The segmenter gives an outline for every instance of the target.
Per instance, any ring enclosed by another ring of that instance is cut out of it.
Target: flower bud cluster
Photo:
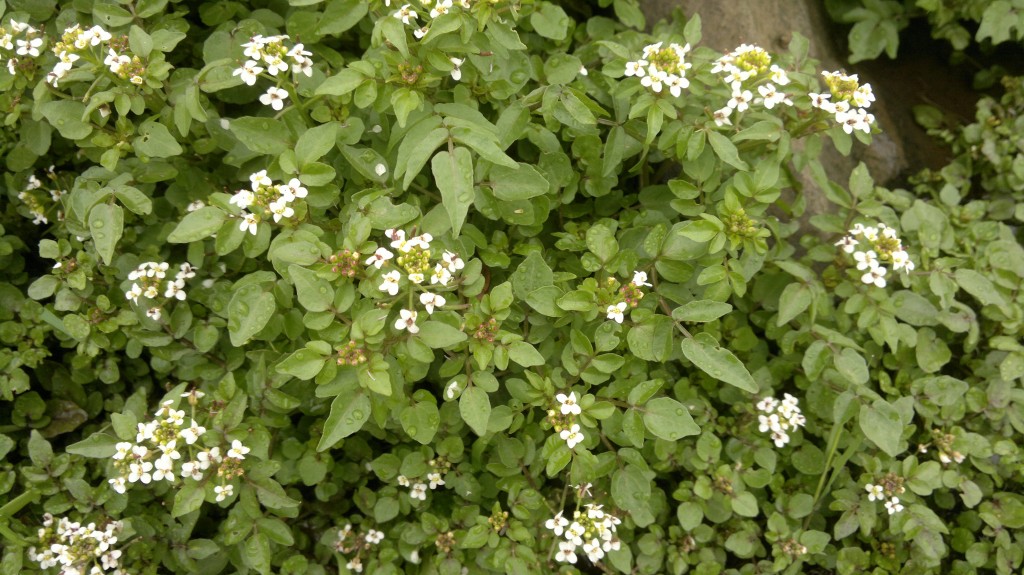
[[[411,289],[413,285],[422,286],[427,280],[428,272],[430,285],[440,284],[439,287],[447,287],[457,272],[465,267],[465,262],[456,254],[447,250],[443,252],[440,261],[434,262],[432,268],[432,253],[430,246],[433,239],[431,234],[427,233],[407,238],[407,233],[400,229],[387,229],[384,235],[391,241],[390,245],[396,252],[380,247],[365,261],[368,271],[371,267],[380,270],[386,266],[392,269],[381,276],[383,281],[377,289],[392,296],[398,296],[404,278],[408,282],[407,287]],[[396,330],[406,330],[413,335],[419,332],[417,322],[419,310],[403,308],[399,310],[399,315],[394,324]],[[448,302],[439,292],[423,291],[417,296],[429,316],[436,310],[442,307]]]
[[[8,57],[7,68],[11,75],[16,75],[23,66],[21,61],[26,57],[35,58],[40,55],[40,49],[45,41],[41,31],[24,22],[20,22],[10,19],[9,26],[0,26],[0,57],[7,57],[7,52],[13,52],[14,56]]]
[[[631,282],[620,287],[618,291],[618,295],[621,299],[615,303],[608,305],[606,309],[607,318],[615,321],[620,324],[624,322],[624,315],[627,309],[634,309],[639,305],[639,301],[645,296],[640,287],[651,287],[653,284],[647,283],[648,277],[646,272],[639,271],[635,271],[634,276]],[[609,278],[609,285],[614,285],[618,282],[613,278]]]
[[[342,366],[358,366],[368,361],[367,352],[366,348],[361,346],[355,340],[350,340],[347,344],[343,345],[338,351],[337,365]]]
[[[346,566],[349,571],[357,573],[362,573],[364,567],[362,561],[364,551],[368,552],[371,547],[380,544],[384,538],[384,533],[371,528],[364,533],[353,532],[351,524],[346,524],[338,532],[335,550],[344,555],[355,553],[354,557],[348,561]]]
[[[853,254],[857,269],[864,272],[861,278],[862,283],[885,288],[887,269],[883,264],[891,264],[894,271],[904,269],[909,272],[915,268],[914,262],[910,260],[909,255],[904,249],[895,229],[887,226],[883,223],[867,227],[857,223],[845,236],[835,243],[844,253]]]
[[[689,81],[685,75],[691,64],[686,61],[686,57],[690,50],[690,44],[682,46],[676,43],[671,43],[666,47],[662,47],[663,41],[646,46],[643,50],[643,55],[639,60],[627,62],[625,66],[625,75],[640,77],[642,85],[648,88],[655,93],[661,93],[664,87],[668,87],[669,93],[675,97],[680,97],[683,89],[689,88]]]
[[[297,178],[293,178],[286,184],[274,184],[267,174],[267,170],[261,170],[250,175],[251,189],[245,189],[239,190],[230,198],[229,203],[237,206],[242,210],[240,215],[241,219],[239,229],[248,232],[253,235],[257,234],[258,224],[265,219],[272,217],[275,223],[284,218],[291,218],[295,213],[290,204],[297,199],[306,198],[308,191]]]
[[[433,490],[446,484],[443,478],[451,468],[450,462],[444,457],[432,458],[428,463],[431,467],[431,471],[427,473],[426,478],[419,478],[411,479],[403,475],[397,476],[397,482],[400,486],[410,488],[410,498],[425,501],[427,490]]]
[[[943,465],[947,465],[952,462],[961,463],[964,461],[965,457],[962,453],[952,448],[956,435],[944,433],[938,429],[932,429],[933,444],[938,448],[940,461]]]
[[[62,575],[101,575],[109,571],[116,575],[124,574],[118,565],[122,551],[112,548],[118,541],[117,535],[123,527],[120,521],[110,521],[100,528],[94,523],[83,524],[74,522],[65,517],[55,521],[51,514],[45,513],[43,527],[38,530],[39,543],[42,550],[38,552],[35,546],[28,549],[29,560],[38,562],[41,569],[48,569],[60,565]]]
[[[621,543],[616,534],[617,527],[622,521],[610,513],[603,511],[602,506],[588,503],[583,506],[583,510],[574,510],[572,522],[566,519],[561,511],[545,522],[545,527],[565,539],[558,542],[559,550],[555,556],[556,561],[575,564],[577,560],[576,551],[582,547],[582,551],[592,563],[596,563],[602,559],[606,553],[620,549]]]
[[[204,448],[200,439],[206,437],[207,429],[195,421],[196,408],[204,394],[197,389],[182,394],[189,404],[193,415],[186,426],[185,411],[175,409],[175,400],[166,400],[155,413],[156,419],[143,423],[138,423],[136,442],[121,442],[115,445],[114,466],[119,474],[107,481],[117,493],[124,494],[131,483],[149,483],[163,481],[174,484],[178,478],[200,481],[215,475],[219,480],[214,489],[217,503],[233,495],[233,486],[230,481],[243,475],[242,462],[251,450],[239,440],[233,440],[223,456],[220,445]]]
[[[763,433],[769,433],[776,446],[781,448],[789,442],[790,438],[789,433],[805,425],[806,420],[798,406],[798,399],[786,392],[782,401],[770,396],[763,399],[755,406],[762,413],[758,415],[759,425],[759,431]]]
[[[734,50],[724,55],[715,62],[710,72],[721,75],[724,82],[731,90],[731,97],[726,106],[714,112],[713,117],[717,126],[732,125],[730,118],[733,111],[742,112],[748,109],[751,103],[762,105],[765,109],[772,109],[780,103],[792,107],[793,103],[787,95],[780,90],[779,86],[787,85],[790,81],[784,69],[773,63],[770,54],[759,46],[747,44],[742,44]]]
[[[337,273],[345,277],[352,278],[356,276],[359,270],[359,264],[361,256],[358,252],[345,249],[329,256],[328,262],[331,266],[332,272]]]
[[[59,205],[60,199],[67,191],[55,186],[45,190],[43,182],[33,174],[28,177],[25,189],[18,193],[18,199],[24,203],[33,219],[33,225],[49,224],[47,213],[54,205]],[[52,165],[47,171],[46,175],[50,180],[55,182],[57,178]],[[63,211],[58,209],[57,214],[57,220],[63,220]]]
[[[820,109],[834,116],[836,121],[848,135],[855,130],[860,130],[866,133],[870,133],[871,126],[875,120],[874,116],[866,111],[875,98],[869,83],[860,84],[857,74],[847,75],[838,71],[830,72],[824,70],[822,74],[829,89],[829,93],[809,93],[813,107]]]
[[[904,508],[897,496],[902,495],[905,491],[903,478],[893,473],[888,473],[876,484],[869,483],[865,485],[865,489],[868,493],[869,501],[883,501],[888,514],[891,515],[901,512]]]
[[[166,281],[166,274],[170,264],[166,262],[144,262],[128,274],[128,280],[133,282],[131,288],[125,292],[126,299],[138,305],[139,296],[153,301],[162,295],[169,300],[185,301],[187,295],[184,289],[186,280],[195,277],[195,268],[187,262],[181,264],[173,281]],[[146,315],[152,319],[157,320],[161,318],[163,304],[148,308]]]

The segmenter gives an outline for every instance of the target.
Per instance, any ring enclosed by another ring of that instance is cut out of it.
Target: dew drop
[[[364,415],[362,411],[357,409],[352,412],[352,417],[358,420],[364,419]]]
[[[676,414],[677,416],[681,416],[685,415],[685,410],[684,410],[681,408],[677,409],[676,410]]]
[[[407,428],[407,433],[411,436],[416,436],[418,431],[418,428],[414,426]]]
[[[98,219],[92,221],[92,227],[96,228],[97,229],[102,229],[106,223],[102,220]]]

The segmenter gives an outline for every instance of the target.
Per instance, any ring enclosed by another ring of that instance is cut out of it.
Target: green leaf
[[[242,117],[230,121],[230,130],[242,144],[250,150],[259,154],[279,155],[292,147],[289,131],[281,121],[272,118],[262,117]]]
[[[671,319],[663,315],[653,315],[632,326],[627,333],[627,342],[630,350],[636,357],[645,361],[663,362],[668,360],[672,354],[674,343],[674,334],[675,326]]]
[[[300,136],[295,147],[295,158],[301,168],[318,160],[328,153],[335,145],[337,140],[338,125],[335,121],[308,129]]]
[[[440,423],[440,415],[436,404],[432,401],[423,401],[407,407],[401,412],[400,419],[403,428],[410,437],[424,445],[430,444],[434,437]]]
[[[324,424],[323,433],[316,450],[321,452],[331,448],[340,440],[353,434],[360,430],[371,414],[371,407],[369,399],[363,392],[358,391],[354,398],[350,395],[339,395],[333,400],[328,418]]]
[[[514,294],[520,300],[526,300],[530,293],[538,289],[553,285],[553,272],[539,251],[532,251],[519,265],[510,277]]]
[[[562,8],[549,2],[544,1],[539,3],[538,7],[530,16],[530,24],[539,35],[552,40],[559,41],[563,40],[567,37],[570,21],[568,16]]]
[[[190,480],[186,480],[176,491],[171,512],[171,518],[177,518],[197,510],[201,507],[205,499],[205,483],[198,482]]]
[[[106,433],[96,432],[85,439],[76,443],[70,445],[65,448],[65,452],[84,457],[91,458],[106,459],[112,457],[116,452],[115,446],[119,439]]]
[[[340,96],[353,91],[365,80],[365,76],[360,72],[354,69],[348,68],[341,70],[339,73],[326,79],[315,91],[315,95],[323,95]]]
[[[228,320],[227,325],[231,342],[236,347],[240,347],[247,343],[257,333],[264,328],[277,311],[276,301],[271,293],[265,292],[261,286],[250,284],[236,291],[228,305]]]
[[[783,291],[780,297],[777,322],[777,326],[781,326],[786,324],[808,308],[811,302],[812,298],[809,287],[805,284],[801,283],[790,283]]]
[[[693,420],[689,412],[685,406],[672,398],[660,397],[649,401],[642,407],[642,416],[645,427],[655,436],[670,441],[675,441],[683,437],[700,434],[700,428]]]
[[[434,155],[431,165],[434,181],[441,194],[442,202],[451,222],[453,236],[458,236],[474,199],[472,155],[465,147],[454,147],[454,152],[442,151]]]
[[[151,213],[152,209],[152,201],[147,195],[135,188],[130,186],[121,186],[114,190],[114,193],[117,198],[127,209],[136,214],[143,215]]]
[[[117,243],[123,234],[124,216],[122,207],[104,203],[96,204],[90,211],[88,218],[90,231],[98,253],[106,264],[111,264]]]
[[[619,245],[615,238],[614,232],[607,226],[602,224],[596,224],[588,228],[585,239],[588,250],[596,256],[603,264],[608,262],[619,252]]]
[[[740,170],[749,170],[749,165],[740,158],[736,147],[730,139],[718,132],[712,131],[708,131],[707,137],[713,148],[716,155],[724,162]]]
[[[652,483],[639,468],[631,464],[617,470],[612,476],[611,493],[614,503],[631,514],[639,526],[648,522],[641,521],[651,515],[648,502],[651,496]]]
[[[687,303],[674,309],[671,314],[674,320],[688,322],[708,322],[713,321],[731,312],[733,308],[731,304],[709,300],[695,300]]]
[[[490,418],[491,406],[488,394],[483,390],[476,386],[467,388],[462,394],[459,401],[459,408],[462,418],[466,423],[478,436],[482,436],[486,434],[488,422]]]
[[[245,564],[262,575],[268,575],[272,572],[271,561],[272,555],[270,546],[270,542],[266,534],[258,532],[248,536],[243,545],[243,559]]]
[[[72,100],[56,100],[40,105],[39,109],[50,125],[57,129],[61,136],[71,141],[84,139],[91,134],[93,129],[92,124],[81,119],[85,116],[85,105],[80,102]]]
[[[364,0],[333,0],[326,3],[326,7],[316,26],[316,34],[323,36],[338,35],[355,26],[368,13],[369,3]]]
[[[683,339],[681,346],[684,356],[696,366],[709,375],[714,378],[752,393],[758,393],[758,386],[742,362],[730,351],[719,346],[717,341],[710,335],[703,332],[693,337]]]
[[[258,479],[254,478],[251,483],[261,504],[272,510],[282,510],[294,508],[299,506],[300,502],[289,497],[279,483],[273,479],[267,478]]]
[[[139,136],[133,140],[132,146],[136,153],[144,156],[162,158],[177,156],[182,154],[183,149],[170,132],[164,125],[154,120],[143,123],[138,129]]]
[[[334,289],[326,279],[320,278],[315,272],[293,263],[288,269],[289,274],[295,286],[299,303],[308,310],[314,312],[327,311],[331,306],[335,297]]]
[[[531,367],[545,364],[546,362],[543,356],[529,343],[521,341],[510,343],[509,350],[509,359],[524,367]]]
[[[218,231],[228,215],[221,209],[214,206],[206,206],[193,212],[188,213],[168,236],[167,241],[171,243],[188,243],[203,239]]]
[[[854,350],[849,348],[844,348],[842,351],[834,355],[834,364],[837,370],[845,379],[851,383],[861,385],[867,383],[869,376],[869,370],[864,357]]]
[[[32,429],[28,442],[28,450],[29,456],[33,464],[38,467],[48,467],[53,460],[53,449],[49,442],[41,435],[39,431]]]
[[[304,348],[296,351],[276,365],[276,369],[278,373],[287,374],[302,380],[310,380],[320,373],[327,359],[321,354],[311,349]]]
[[[437,321],[429,320],[418,326],[420,330],[417,336],[421,341],[430,347],[435,349],[442,348],[448,348],[466,340],[468,337],[464,332],[445,323]]]
[[[524,200],[546,194],[550,188],[550,184],[538,170],[529,164],[519,163],[519,169],[513,169],[500,165],[493,166],[490,171],[490,178],[494,195],[501,200],[509,201]]]
[[[886,401],[879,399],[869,405],[862,405],[860,410],[859,419],[860,428],[867,438],[887,454],[892,457],[896,457],[899,453],[903,451],[901,437],[904,427],[898,410]]]

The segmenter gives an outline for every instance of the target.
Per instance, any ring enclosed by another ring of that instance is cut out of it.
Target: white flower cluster
[[[430,284],[447,287],[457,272],[465,267],[465,262],[456,254],[447,250],[443,252],[440,262],[436,262],[432,271],[430,266],[432,234],[426,233],[408,238],[405,230],[395,229],[387,229],[384,235],[391,241],[390,246],[398,251],[397,258],[395,253],[383,247],[379,247],[365,262],[366,266],[378,269],[392,265],[391,260],[401,269],[392,269],[381,276],[383,280],[377,289],[392,296],[398,295],[403,277],[402,271],[410,284],[421,285],[427,281],[427,273],[430,272]],[[399,312],[399,317],[393,326],[398,330],[406,330],[414,335],[420,331],[416,323],[419,311],[402,308]],[[424,290],[419,296],[419,300],[429,315],[446,304],[447,300],[439,293]]]
[[[805,425],[806,420],[798,406],[798,399],[786,392],[782,401],[770,396],[761,400],[756,407],[762,413],[758,415],[759,423],[759,431],[763,433],[769,432],[776,446],[781,448],[788,443],[790,439],[789,432]]]
[[[17,56],[35,58],[40,55],[40,49],[45,41],[41,31],[24,22],[20,22],[9,19],[10,28],[0,25],[0,57],[8,57],[7,64],[7,69],[11,75],[16,75],[19,69],[20,60]],[[7,52],[14,52],[13,56],[8,56]]]
[[[576,394],[571,390],[568,395],[560,393],[555,396],[555,400],[559,404],[558,411],[548,410],[548,416],[559,436],[567,445],[571,451],[575,446],[586,439],[579,424],[575,422],[575,417],[581,414],[581,408],[578,403]]]
[[[120,474],[107,481],[117,493],[125,494],[129,483],[148,483],[163,481],[174,483],[178,477],[200,481],[207,476],[219,478],[219,484],[214,487],[217,502],[223,501],[233,494],[233,485],[228,481],[242,475],[241,462],[251,450],[240,441],[235,439],[222,457],[219,445],[204,449],[198,443],[208,430],[190,417],[187,427],[185,410],[175,410],[175,401],[167,400],[155,413],[155,419],[145,423],[138,423],[135,443],[121,442],[115,445],[114,466]],[[194,407],[205,394],[197,389],[181,394]]]
[[[233,71],[232,76],[238,76],[247,85],[254,86],[261,73],[265,71],[273,77],[292,71],[295,75],[302,74],[308,77],[312,76],[313,60],[309,57],[313,54],[306,50],[301,42],[289,47],[284,42],[290,38],[286,35],[267,36],[255,35],[248,42],[242,45],[247,60],[238,68]],[[284,101],[289,95],[279,84],[270,88],[260,98],[260,102],[278,111],[283,109]]]
[[[62,575],[101,575],[109,571],[116,575],[124,574],[118,565],[122,552],[112,547],[118,542],[118,534],[122,528],[122,523],[118,521],[111,521],[101,528],[91,522],[85,525],[62,517],[55,522],[51,514],[45,513],[43,527],[37,532],[42,550],[37,552],[35,547],[29,548],[28,553],[30,560],[38,562],[41,569],[48,569],[60,565]]]
[[[351,524],[347,524],[338,531],[337,540],[334,548],[340,553],[347,555],[356,552],[355,556],[347,562],[346,567],[350,572],[362,573],[364,567],[362,561],[362,554],[374,545],[378,545],[384,540],[384,533],[373,529],[368,529],[366,533],[354,533]]]
[[[259,223],[266,218],[272,217],[275,222],[279,222],[283,218],[291,218],[295,213],[290,204],[297,199],[306,198],[308,191],[297,178],[293,178],[286,184],[274,184],[267,174],[267,170],[261,170],[250,175],[251,190],[243,189],[237,191],[228,202],[241,208],[239,229],[256,236]]]
[[[459,8],[467,10],[473,7],[471,0],[419,0],[424,14],[428,14],[431,21],[420,27],[418,21],[421,16],[410,4],[405,4],[391,15],[407,26],[415,26],[414,35],[417,39],[422,39],[429,31],[432,20],[448,14]],[[384,0],[385,6],[390,7],[392,0]]]
[[[669,93],[675,97],[680,97],[683,89],[689,88],[689,81],[685,75],[691,64],[686,61],[686,57],[690,50],[690,44],[682,46],[676,43],[670,43],[668,47],[662,48],[663,41],[646,46],[643,50],[643,55],[639,60],[627,62],[625,66],[625,73],[626,77],[635,76],[641,78],[641,84],[655,93],[661,93],[664,87],[668,87]]]
[[[742,112],[748,109],[751,103],[763,105],[767,109],[772,109],[780,103],[792,107],[793,103],[787,95],[780,90],[779,86],[787,85],[790,81],[785,70],[773,63],[770,54],[759,46],[748,44],[742,44],[735,49],[719,58],[711,69],[712,73],[721,74],[725,83],[731,90],[731,97],[725,106],[713,113],[713,118],[717,126],[732,125],[730,118],[733,111]],[[753,95],[756,89],[758,96]]]
[[[608,306],[606,310],[607,318],[615,321],[620,324],[623,323],[627,308],[635,308],[643,297],[643,293],[640,287],[652,287],[652,284],[647,282],[648,278],[646,272],[638,271],[634,271],[634,276],[631,282],[620,288],[619,293],[623,300]]]
[[[853,254],[857,270],[865,272],[860,278],[863,283],[883,288],[887,285],[886,279],[887,269],[883,264],[891,264],[894,271],[904,270],[908,272],[915,270],[915,264],[904,249],[895,229],[887,226],[883,222],[876,225],[867,227],[856,223],[849,233],[834,244],[848,254]]]
[[[135,85],[143,85],[146,67],[142,59],[128,52],[126,40],[114,38],[111,34],[98,25],[85,30],[77,24],[64,30],[61,40],[54,45],[52,49],[58,60],[53,69],[47,76],[47,82],[56,87],[58,84],[81,58],[80,53],[86,50],[96,49],[88,56],[87,61],[98,61],[101,56],[104,63],[112,74]]]
[[[184,289],[186,280],[195,277],[195,268],[187,262],[181,264],[173,281],[165,281],[169,266],[168,262],[144,262],[128,274],[128,280],[133,282],[131,288],[125,292],[126,299],[138,305],[139,296],[152,300],[158,298],[163,290],[163,297],[172,300],[184,301],[187,295]],[[160,320],[162,313],[162,304],[148,308],[146,315],[155,320]]]
[[[901,512],[904,508],[898,497],[894,496],[887,498],[882,485],[877,485],[869,483],[865,486],[870,501],[877,501],[875,500],[885,501],[885,507],[889,515]]]
[[[398,485],[410,488],[410,498],[425,501],[427,490],[433,490],[440,486],[446,485],[440,473],[435,471],[427,474],[426,479],[427,483],[416,481],[415,483],[411,481],[404,475],[399,475],[397,479]]]
[[[545,527],[553,531],[556,536],[564,536],[564,541],[558,541],[559,550],[554,557],[559,562],[576,564],[577,560],[576,551],[582,547],[582,551],[592,563],[598,563],[608,552],[620,549],[621,544],[616,534],[616,528],[622,521],[616,517],[603,511],[602,506],[588,503],[584,505],[584,511],[574,510],[572,523],[564,517],[561,511],[545,522]]]
[[[871,127],[875,120],[874,116],[866,111],[875,98],[870,84],[860,84],[857,74],[847,75],[837,71],[833,72],[823,71],[822,74],[829,89],[829,93],[810,93],[812,106],[833,115],[837,123],[841,125],[846,133],[850,134],[855,130],[860,130],[866,133],[870,133]]]
[[[48,224],[49,220],[46,214],[50,208],[43,203],[47,202],[46,193],[50,194],[48,199],[57,206],[61,198],[68,191],[55,187],[44,190],[42,182],[33,174],[29,176],[24,190],[18,193],[18,199],[24,203],[33,219],[33,224],[38,225]],[[53,181],[57,181],[53,165],[47,171],[47,177]],[[57,210],[57,220],[63,220],[63,211]]]

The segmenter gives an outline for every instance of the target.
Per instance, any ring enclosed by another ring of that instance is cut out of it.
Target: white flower
[[[385,173],[387,173],[387,167],[382,163],[378,163],[375,167],[375,173],[379,176],[384,176]]]
[[[903,250],[891,252],[893,268],[895,270],[905,269],[908,271],[912,271],[916,265],[909,259],[909,254]]]
[[[411,484],[410,483],[407,477],[403,475],[399,475],[397,478],[397,481],[400,486],[407,487]]]
[[[854,259],[858,262],[856,268],[862,271],[876,267],[878,265],[877,260],[877,255],[872,249],[865,252],[858,252],[854,253]]]
[[[276,56],[267,56],[265,55],[263,59],[264,63],[268,66],[267,70],[272,76],[276,76],[280,73],[288,72],[289,67],[288,63],[280,57]]]
[[[458,383],[456,380],[452,380],[446,388],[445,395],[449,400],[454,399],[455,393],[458,389]]]
[[[159,321],[161,317],[161,308],[157,307],[150,307],[146,312],[147,317],[155,321]]]
[[[184,280],[179,279],[173,282],[168,282],[164,297],[171,298],[175,298],[181,301],[185,300],[187,296],[184,290]]]
[[[556,561],[561,562],[566,562],[575,564],[577,560],[577,556],[575,554],[576,545],[569,541],[561,541],[559,544],[559,550],[555,556]]]
[[[173,459],[165,455],[156,460],[155,465],[155,470],[153,474],[153,480],[158,481],[165,480],[170,482],[174,482],[175,476],[173,470]]]
[[[296,178],[292,178],[287,184],[277,187],[283,198],[287,198],[289,202],[294,200],[296,198],[304,198],[308,196],[308,191],[302,184],[300,180]]]
[[[282,197],[277,201],[270,203],[268,207],[272,213],[274,221],[278,222],[283,218],[291,218],[294,214],[294,209],[289,206],[286,202],[286,199]]]
[[[367,543],[372,544],[379,544],[383,540],[384,536],[383,532],[372,529],[369,529],[365,537]]]
[[[433,490],[434,489],[439,486],[446,485],[440,473],[432,472],[427,475],[427,479],[429,482],[429,488]]]
[[[248,230],[251,235],[256,235],[257,231],[257,225],[259,221],[255,215],[250,213],[245,213],[240,224],[239,228],[242,232]]]
[[[835,117],[837,122],[842,125],[843,129],[847,134],[851,134],[855,130],[860,130],[868,134],[870,133],[870,127],[874,120],[874,116],[867,113],[863,108],[858,108],[850,111],[836,111]]]
[[[836,113],[835,105],[830,100],[832,94],[826,93],[809,93],[808,95],[811,100],[812,107],[821,109],[831,114]]]
[[[410,25],[410,23],[418,18],[417,13],[411,9],[410,4],[406,4],[392,15],[397,19],[401,21],[405,25]]]
[[[244,83],[250,86],[254,85],[259,75],[264,69],[258,65],[257,61],[249,60],[243,64],[241,68],[235,69],[232,74],[234,76],[239,76]]]
[[[859,242],[851,236],[845,236],[842,238],[833,245],[837,246],[841,246],[843,252],[848,253],[853,253],[855,250],[855,246],[859,244]]]
[[[275,111],[279,111],[283,109],[284,104],[284,100],[288,98],[288,93],[286,90],[271,86],[266,93],[260,96],[259,101],[265,105],[271,106]]]
[[[790,81],[786,72],[782,68],[777,65],[773,64],[770,68],[771,72],[771,80],[777,84],[782,85],[787,85]]]
[[[870,483],[865,485],[865,488],[868,493],[868,497],[870,501],[882,500],[886,497],[884,497],[883,487],[880,485],[875,485]]]
[[[578,73],[583,76],[588,76],[588,71],[586,67],[581,65],[580,69]]]
[[[180,436],[183,437],[188,445],[194,444],[198,439],[201,436],[206,432],[206,428],[199,425],[192,419],[191,426],[180,431]]]
[[[398,295],[399,287],[398,281],[399,282],[401,275],[396,269],[383,275],[384,282],[379,286],[379,290],[386,292],[392,296]]]
[[[152,476],[150,473],[153,467],[152,463],[147,461],[142,462],[134,462],[129,465],[129,470],[128,481],[132,483],[139,482],[146,484],[150,483],[152,480]]]
[[[433,239],[432,235],[428,233],[424,233],[420,235],[410,238],[403,247],[402,251],[407,252],[413,248],[418,247],[424,250],[429,249],[430,243]]]
[[[442,255],[442,260],[444,263],[446,268],[453,274],[465,267],[464,261],[456,254],[446,250]]]
[[[586,439],[580,430],[580,426],[577,424],[573,424],[570,428],[564,429],[560,432],[559,437],[566,442],[570,450],[574,448],[579,443]]]
[[[553,531],[556,536],[561,536],[565,527],[569,525],[569,521],[563,517],[561,510],[553,518],[546,521],[545,523],[545,527]]]
[[[417,483],[412,486],[410,493],[410,497],[414,499],[418,499],[425,502],[426,497],[427,485],[422,483]]]
[[[123,495],[126,491],[126,477],[116,477],[108,480],[108,482],[114,490],[116,492]]]
[[[254,192],[263,187],[268,187],[274,184],[267,174],[267,170],[263,169],[250,175],[249,180],[250,178],[251,187]]]
[[[633,62],[627,62],[625,66],[625,75],[628,76],[644,77],[647,62],[643,60]]]
[[[730,118],[732,111],[732,107],[727,106],[713,112],[713,119],[717,127],[720,127],[724,125],[732,125]]]
[[[557,394],[555,398],[561,405],[560,410],[563,415],[567,415],[572,414],[577,415],[581,415],[581,408],[577,403],[575,393],[571,391],[569,395],[567,396],[561,393]]]
[[[246,447],[238,440],[233,440],[231,448],[227,452],[225,456],[241,460],[245,459],[244,455],[250,453],[250,448]]]
[[[394,325],[395,329],[400,330],[407,329],[412,334],[418,333],[419,329],[415,322],[419,313],[413,310],[401,309],[400,312],[400,316],[396,321]]]
[[[431,18],[435,19],[442,15],[447,14],[449,9],[453,6],[452,0],[439,0],[430,13]]]
[[[465,59],[461,59],[450,57],[450,60],[454,67],[451,72],[451,76],[453,80],[457,81],[461,80],[462,75],[460,66],[465,62]]]
[[[367,259],[365,263],[368,266],[372,265],[378,269],[382,267],[385,262],[393,258],[394,254],[385,248],[379,247],[374,254]]]
[[[407,277],[410,282],[418,285],[423,283],[425,281],[425,277],[423,273],[416,272],[414,273],[410,273]]]
[[[771,437],[777,447],[781,448],[787,443],[789,442],[789,438],[788,434],[784,431],[772,431]]]
[[[773,84],[768,83],[758,87],[758,91],[763,99],[763,104],[766,109],[771,109],[776,105],[782,103],[787,103],[788,99],[785,94],[778,92]]]
[[[885,278],[887,270],[885,267],[877,265],[866,272],[861,279],[864,284],[873,284],[881,289],[887,286]]]
[[[428,314],[432,314],[435,307],[441,307],[445,305],[446,299],[439,294],[432,294],[428,292],[420,294],[420,300],[427,310]]]
[[[435,267],[434,272],[431,276],[430,281],[431,284],[439,283],[446,287],[451,280],[452,276],[450,271],[439,263]]]
[[[682,76],[676,75],[670,75],[667,79],[667,83],[669,87],[670,94],[675,97],[680,97],[683,89],[689,88],[689,80]]]
[[[392,228],[385,230],[385,236],[392,241],[391,242],[390,246],[405,252],[409,251],[407,249],[403,249],[406,244],[405,234],[404,230]]]
[[[593,539],[583,545],[583,550],[587,555],[589,560],[594,563],[598,561],[605,555],[598,539]]]
[[[214,491],[216,494],[216,502],[222,502],[233,494],[233,485],[227,484],[222,486],[218,485],[214,487]]]
[[[34,38],[29,40],[22,40],[20,39],[16,41],[17,47],[16,54],[24,56],[25,55],[33,57],[38,57],[40,54],[39,49],[43,43],[43,38]]]
[[[749,106],[748,104],[752,98],[752,93],[748,90],[741,90],[738,88],[734,87],[731,98],[727,103],[728,107],[733,108],[740,112],[745,111]]]
[[[631,283],[638,287],[644,286],[649,287],[653,287],[651,283],[647,283],[648,277],[646,272],[640,271],[634,271],[634,275]]]
[[[667,73],[657,69],[653,65],[648,68],[647,74],[641,80],[641,85],[651,88],[652,91],[656,93],[660,93],[663,87],[663,84],[667,81],[668,77]]]
[[[611,319],[620,324],[623,323],[624,317],[624,313],[627,307],[626,302],[618,302],[620,303],[608,306],[607,311],[607,319]]]
[[[900,512],[905,508],[900,502],[899,498],[894,496],[890,500],[885,502],[885,507],[890,515]]]
[[[756,404],[757,409],[764,412],[768,413],[772,413],[778,405],[779,403],[777,399],[773,397],[769,396],[764,398]]]

